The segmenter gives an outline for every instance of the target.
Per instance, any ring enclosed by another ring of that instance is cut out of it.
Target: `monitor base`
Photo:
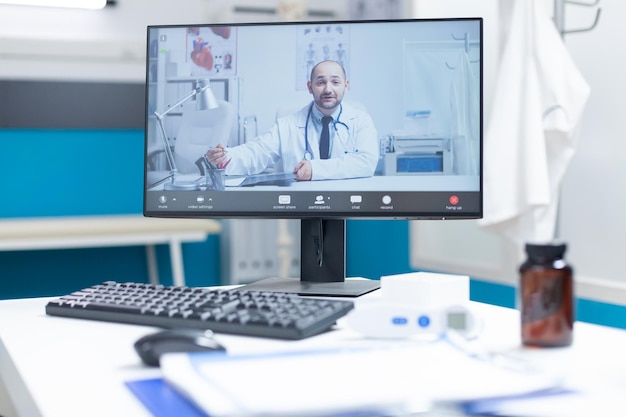
[[[268,291],[290,293],[295,293],[299,295],[314,296],[343,297],[357,297],[373,291],[380,288],[380,281],[367,279],[347,279],[342,282],[308,282],[293,278],[279,278],[268,278],[233,289],[236,290],[259,291]]]

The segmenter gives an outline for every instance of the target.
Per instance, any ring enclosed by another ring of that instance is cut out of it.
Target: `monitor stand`
[[[379,281],[367,279],[348,279],[342,282],[308,282],[295,278],[282,278],[274,277],[261,280],[244,286],[237,289],[249,291],[269,291],[276,292],[295,293],[299,295],[337,297],[357,297],[378,289],[380,285]]]
[[[237,288],[243,290],[271,291],[276,292],[296,293],[300,295],[339,297],[357,297],[380,288],[380,281],[368,279],[345,279],[345,220],[313,219],[301,219],[301,278],[268,278]]]

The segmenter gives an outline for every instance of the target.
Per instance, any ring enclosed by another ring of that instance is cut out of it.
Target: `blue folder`
[[[156,378],[154,379],[127,381],[126,385],[151,413],[155,417],[210,417],[167,384],[162,378]]]
[[[125,384],[131,391],[155,417],[211,417],[198,408],[191,402],[172,388],[161,377],[152,379],[128,381]],[[381,416],[380,413],[360,412],[353,413],[341,413],[326,417],[391,417],[389,416]]]

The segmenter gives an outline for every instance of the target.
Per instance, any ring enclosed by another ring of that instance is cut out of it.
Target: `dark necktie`
[[[329,116],[323,116],[322,119],[322,130],[320,138],[319,146],[320,154],[320,159],[329,159],[329,124],[333,119]]]

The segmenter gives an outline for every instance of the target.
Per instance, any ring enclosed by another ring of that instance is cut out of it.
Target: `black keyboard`
[[[327,330],[341,317],[348,313],[353,307],[352,301],[332,300],[304,297],[293,294],[263,291],[223,290],[178,286],[168,286],[138,283],[105,282],[52,300],[46,306],[45,310],[48,315],[171,328],[209,329],[215,332],[285,339],[300,339],[312,336]]]

